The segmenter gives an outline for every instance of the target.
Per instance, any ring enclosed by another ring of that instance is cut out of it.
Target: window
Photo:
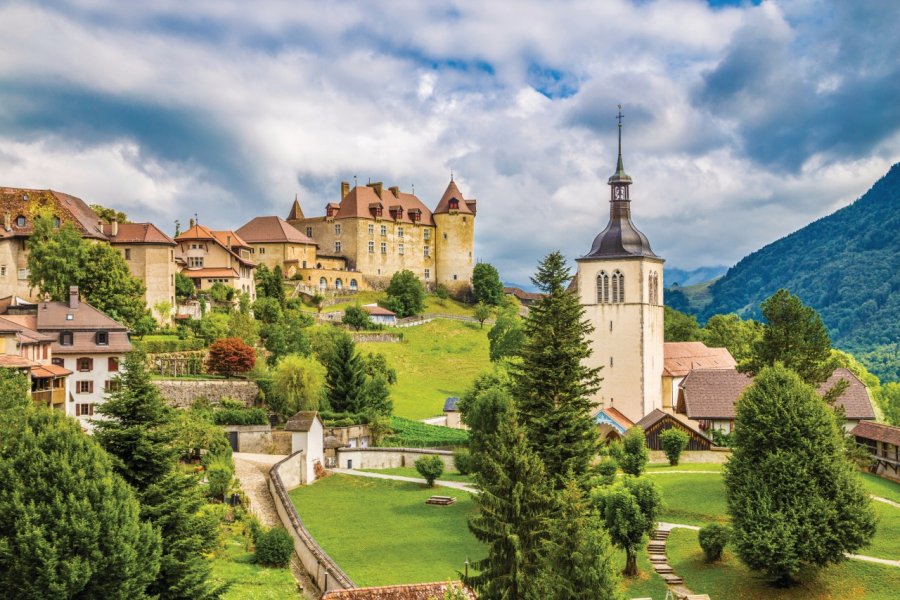
[[[399,243],[398,246],[398,254],[400,255],[404,255],[404,245],[403,243]]]
[[[203,257],[188,257],[188,268],[202,268],[204,261]]]
[[[104,384],[104,392],[116,392],[121,390],[121,381],[117,379],[113,380],[106,380]]]
[[[374,233],[374,224],[370,224],[372,223],[368,224],[368,233],[369,235],[373,235]]]
[[[342,245],[340,241],[336,241],[335,244],[335,252],[337,253],[341,253],[342,249]]]
[[[397,236],[401,238],[405,236],[404,235],[403,227],[398,227],[397,232]]]
[[[380,235],[382,236],[386,236],[387,234],[387,229],[385,225],[381,225],[380,230]]]
[[[380,248],[381,246],[381,254],[387,254],[387,244],[384,242],[382,242]]]
[[[609,303],[610,299],[609,290],[609,276],[605,271],[601,271],[597,276],[597,304],[604,304]]]
[[[76,393],[82,394],[89,393],[93,393],[93,381],[85,381],[83,380],[76,383]]]
[[[131,260],[131,249],[126,248],[124,251],[124,256],[125,260]]]
[[[427,229],[423,230],[423,240],[427,241],[430,240],[430,229]]]
[[[5,278],[7,274],[7,268],[4,264],[3,266],[0,266],[0,277],[1,277]]]
[[[334,227],[334,231],[335,235],[340,235],[341,233],[341,224],[335,224]]]
[[[86,357],[82,357],[77,360],[77,370],[80,372],[90,372],[93,367],[93,359]]]
[[[467,217],[463,216],[462,220],[464,224],[465,223],[467,222]]]
[[[29,270],[26,268],[22,268],[18,269],[18,279],[21,280],[27,280],[29,275]]]
[[[119,372],[119,357],[108,357],[108,372]]]
[[[610,367],[613,367],[614,365],[614,359],[611,355],[610,357]]]
[[[615,270],[612,275],[612,303],[625,303],[624,276],[619,270]]]
[[[54,216],[53,219],[53,226],[58,229],[61,225],[61,220],[58,216]]]
[[[64,367],[64,360],[61,358],[55,357],[51,359],[51,364],[62,367],[63,365]]]
[[[98,331],[96,334],[96,344],[101,345],[108,345],[109,341],[109,333],[105,331]]]
[[[92,416],[94,413],[94,403],[79,403],[75,405],[75,416]]]
[[[424,269],[424,279],[428,280],[429,278],[430,280],[430,269],[426,269],[428,268]]]
[[[659,275],[656,271],[650,273],[649,280],[649,303],[655,305],[659,305]]]
[[[427,244],[423,249],[423,253],[424,257],[429,257],[430,255],[430,248]]]
[[[443,233],[443,239],[446,240],[448,239],[448,235],[447,233]]]
[[[343,287],[343,283],[341,278],[337,278],[335,281],[335,289],[340,291]]]
[[[457,280],[458,278],[456,274],[455,274],[452,276],[453,280]]]
[[[311,238],[313,235],[313,231],[312,227],[307,227],[306,230],[306,235]]]
[[[259,250],[259,254],[261,255],[265,254],[265,249],[264,247],[260,247]]]
[[[24,216],[20,215],[16,217],[16,225],[19,227],[24,227],[26,224],[26,219]]]
[[[319,284],[320,291],[321,290],[326,290],[327,288],[327,281],[324,277],[320,277]]]
[[[374,253],[375,250],[374,241],[369,241],[368,244],[368,252],[370,253]]]
[[[358,283],[356,279],[351,279],[349,285],[350,290],[353,291],[357,291],[358,289]]]
[[[65,346],[69,346],[73,345],[73,332],[62,332],[60,335],[60,345]]]

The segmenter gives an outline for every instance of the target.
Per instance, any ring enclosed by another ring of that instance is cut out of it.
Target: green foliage
[[[212,300],[219,303],[226,303],[230,302],[234,299],[236,291],[233,287],[225,285],[224,283],[216,282],[208,290],[209,295]]]
[[[180,339],[174,336],[147,336],[138,342],[133,344],[147,354],[167,353],[186,352],[200,350],[205,347],[204,339],[198,338],[190,338]]]
[[[277,414],[283,420],[288,418],[300,410],[318,410],[324,405],[325,393],[326,370],[324,366],[312,356],[292,355],[286,356],[280,360],[273,371],[272,384],[272,393],[267,396],[266,401],[270,409]]]
[[[308,329],[313,323],[312,318],[298,311],[292,310],[285,310],[282,320],[264,326],[261,331],[264,346],[270,353],[267,359],[268,364],[273,367],[281,358],[290,354],[309,355],[312,350],[309,337]]]
[[[472,455],[470,451],[465,449],[459,449],[453,452],[453,460],[454,468],[462,475],[468,475],[473,472],[474,463]]]
[[[521,351],[522,363],[512,365],[514,396],[522,425],[527,433],[528,440],[545,465],[548,477],[556,490],[561,487],[567,477],[583,478],[599,447],[597,428],[591,416],[593,409],[590,397],[600,385],[599,369],[586,367],[583,362],[591,353],[587,336],[594,330],[589,322],[583,319],[584,311],[576,295],[566,290],[572,277],[563,256],[555,251],[542,260],[532,281],[545,296],[533,304],[525,321],[527,340]]]
[[[793,582],[803,567],[819,567],[844,560],[845,552],[854,552],[869,542],[875,531],[875,517],[867,495],[863,489],[845,452],[843,436],[831,410],[811,386],[804,383],[796,373],[780,365],[762,369],[737,403],[733,455],[724,470],[729,513],[734,527],[733,544],[737,555],[751,569],[763,571],[772,579],[784,584]]]
[[[479,301],[474,308],[473,315],[476,320],[478,320],[480,327],[483,328],[484,322],[492,316],[493,312],[490,306],[481,301]]]
[[[92,438],[83,434],[76,422],[58,411],[42,408],[31,408],[3,416],[0,423],[0,511],[0,589],[5,597],[21,599],[68,598],[149,598],[147,588],[159,571],[160,536],[153,526],[140,520],[140,507],[131,488],[113,470],[109,457]]]
[[[380,374],[373,376],[367,376],[365,381],[364,390],[364,400],[361,409],[368,413],[386,416],[390,416],[393,411],[393,404],[390,398],[390,392],[389,385],[386,378]]]
[[[365,412],[366,388],[366,379],[365,366],[362,358],[356,350],[354,342],[347,336],[338,338],[326,363],[326,393],[330,407],[335,411]]]
[[[705,555],[707,562],[715,562],[721,559],[723,552],[731,534],[731,530],[728,526],[716,523],[712,523],[703,526],[700,530],[698,536],[699,543]]]
[[[664,306],[664,338],[666,342],[675,342],[696,341],[700,339],[701,331],[696,318],[692,315],[686,314],[668,306]]]
[[[0,368],[0,411],[11,409],[18,411],[29,406],[31,401],[28,393],[30,389],[30,382],[28,376],[20,371],[14,369]]]
[[[755,374],[765,367],[779,362],[799,375],[807,383],[814,385],[824,382],[833,372],[837,362],[831,355],[831,343],[824,325],[815,310],[803,304],[799,298],[782,289],[762,303],[762,309],[766,322],[761,339],[754,343],[750,359],[741,366],[742,370],[751,374]]]
[[[108,224],[113,222],[124,223],[128,223],[129,221],[127,215],[122,211],[118,211],[114,209],[105,207],[98,204],[91,204],[90,207],[102,221]]]
[[[661,496],[655,484],[647,478],[626,477],[623,481],[615,486],[596,488],[593,493],[592,498],[602,517],[613,544],[626,552],[626,564],[624,574],[632,577],[638,574],[637,563],[637,552],[647,535],[655,528],[662,502]]]
[[[725,347],[736,361],[740,363],[750,358],[755,344],[761,340],[764,328],[761,322],[750,320],[743,320],[735,313],[724,315],[715,315],[710,317],[700,332],[699,339],[708,347]]]
[[[209,348],[207,360],[207,368],[209,372],[229,377],[235,374],[246,373],[254,368],[256,360],[255,350],[238,338],[224,338],[215,341]]]
[[[461,446],[467,445],[469,437],[467,431],[428,424],[395,416],[391,418],[391,428],[394,432],[384,438],[383,446],[390,447],[435,448]]]
[[[339,341],[348,340],[353,341],[349,334],[340,328],[328,325],[320,327],[316,327],[309,331],[309,338],[310,346],[312,351],[322,363],[327,365],[334,353],[335,348]]]
[[[175,279],[176,297],[176,301],[180,303],[184,303],[192,298],[196,292],[196,288],[191,278],[181,273],[176,273]]]
[[[504,371],[496,370],[494,372],[483,374],[476,378],[472,386],[460,399],[457,406],[461,413],[462,421],[469,427],[469,448],[472,452],[471,459],[473,473],[479,470],[479,458],[493,442],[500,424],[506,421],[515,410],[510,390],[509,378]]]
[[[248,314],[243,313],[239,311],[233,311],[228,316],[228,329],[227,336],[231,338],[238,338],[249,346],[255,346],[259,341],[259,325],[257,321]]]
[[[258,563],[268,565],[279,567],[285,567],[289,565],[291,557],[294,551],[294,541],[290,534],[284,529],[280,527],[276,527],[266,531],[258,536],[256,543],[256,559]]]
[[[514,310],[501,310],[494,324],[488,333],[490,361],[496,362],[502,359],[518,355],[526,340],[524,324]]]
[[[212,498],[222,501],[230,489],[234,473],[234,467],[233,462],[230,456],[209,455],[213,457],[206,463],[207,491],[207,495]]]
[[[476,302],[485,304],[491,306],[496,306],[500,304],[504,294],[503,287],[498,271],[494,266],[488,263],[480,262],[473,269],[472,276],[473,294]]]
[[[661,433],[659,437],[661,446],[667,457],[671,466],[678,466],[680,455],[686,447],[689,441],[689,435],[680,429],[672,427]]]
[[[202,316],[200,320],[196,321],[197,333],[204,341],[207,346],[211,344],[215,341],[227,337],[229,328],[229,320],[228,315],[217,312],[208,312]]]
[[[595,468],[598,478],[595,482],[599,485],[611,485],[615,480],[616,474],[618,470],[618,464],[617,460],[611,457],[605,457],[597,464]]]
[[[231,448],[221,428],[213,423],[212,411],[193,409],[175,411],[173,420],[166,427],[166,432],[169,438],[169,443],[179,459],[188,460],[200,458],[202,450],[210,453],[218,453]]]
[[[434,295],[440,300],[442,304],[450,297],[449,291],[446,286],[439,284],[435,286]]]
[[[620,457],[617,457],[620,467],[624,473],[636,476],[640,476],[645,470],[650,456],[649,449],[646,444],[646,440],[644,430],[638,426],[634,426],[627,431],[622,441],[622,452]]]
[[[342,317],[342,323],[354,328],[356,331],[368,329],[373,325],[369,315],[360,305],[355,305],[346,308]]]
[[[265,264],[261,264],[256,267],[255,273],[257,296],[260,299],[265,298],[274,300],[279,306],[283,306],[285,302],[284,279],[281,267],[277,265],[271,272]]]
[[[160,300],[153,305],[153,308],[165,324],[167,323],[171,317],[173,308],[172,303],[166,300]]]
[[[882,411],[887,422],[895,426],[900,426],[900,383],[894,382],[883,384],[876,393],[876,399]]]
[[[387,308],[396,313],[398,318],[402,318],[419,314],[424,310],[425,292],[424,286],[415,274],[408,270],[402,270],[394,273],[387,289]]]
[[[278,323],[283,317],[283,311],[281,303],[276,298],[266,297],[259,297],[252,305],[252,310],[256,319],[268,324]]]
[[[236,401],[223,400],[222,405],[213,412],[213,422],[217,425],[265,425],[269,423],[267,414],[265,410],[258,408],[249,408]]]
[[[439,456],[424,456],[415,461],[415,467],[417,471],[427,482],[430,487],[434,487],[435,480],[440,478],[444,470],[444,464],[442,460]]]
[[[374,377],[379,376],[383,377],[388,384],[392,385],[397,382],[397,371],[389,365],[386,357],[380,353],[369,352],[364,358],[366,374],[370,377]]]

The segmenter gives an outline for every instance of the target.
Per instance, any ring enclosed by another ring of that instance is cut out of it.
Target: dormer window
[[[21,215],[18,215],[16,219],[16,226],[19,227],[23,227],[25,226],[27,221],[25,216]]]
[[[73,333],[67,331],[65,332],[61,332],[60,337],[60,346],[73,346]]]
[[[96,334],[96,345],[109,345],[109,332],[105,331],[98,331]]]
[[[449,201],[449,209],[452,210],[458,210],[459,208],[459,200],[455,198],[451,198]]]

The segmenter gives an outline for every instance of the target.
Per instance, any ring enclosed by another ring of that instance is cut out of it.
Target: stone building
[[[254,218],[236,231],[238,236],[250,245],[250,254],[256,264],[264,264],[270,269],[280,267],[287,278],[293,276],[301,269],[308,269],[316,264],[316,243],[278,216],[263,216]]]
[[[414,194],[403,192],[397,187],[386,188],[379,182],[351,188],[348,182],[342,182],[340,201],[326,204],[324,217],[305,217],[299,202],[295,200],[287,221],[318,244],[316,269],[347,271],[347,275],[341,277],[341,287],[350,287],[347,281],[356,280],[356,289],[386,287],[394,273],[403,269],[413,271],[428,287],[441,283],[456,294],[464,294],[470,289],[472,276],[476,201],[464,197],[452,179],[433,212]],[[305,281],[322,289],[335,289],[338,285],[332,272],[332,278],[311,270],[301,271]]]
[[[241,293],[247,293],[252,301],[256,299],[254,276],[255,263],[251,259],[251,246],[234,231],[215,231],[196,223],[191,218],[189,229],[176,237],[175,257],[183,274],[192,279],[197,290],[207,290],[217,283],[221,283]]]

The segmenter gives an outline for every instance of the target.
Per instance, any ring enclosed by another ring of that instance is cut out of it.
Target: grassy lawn
[[[667,587],[663,580],[657,575],[649,562],[645,546],[638,554],[638,565],[639,573],[633,578],[626,578],[620,574],[620,587],[624,590],[626,598],[651,598],[655,600],[663,600],[666,593]],[[612,563],[615,570],[620,573],[625,567],[625,552],[614,548]]]
[[[213,555],[212,566],[212,578],[216,584],[228,583],[232,584],[223,596],[223,600],[241,600],[249,598],[256,600],[275,600],[303,598],[289,568],[270,568],[257,565],[254,561],[254,553],[246,549],[246,539],[241,533],[242,524],[223,525],[224,535],[224,545]]]
[[[361,343],[356,346],[363,352],[377,352],[383,354],[398,373],[398,383],[391,388],[391,394],[394,404],[394,415],[413,419],[419,419],[440,415],[446,398],[460,395],[469,387],[476,376],[490,368],[487,334],[488,328],[480,329],[477,324],[446,320],[436,320],[419,326],[397,329],[405,335],[402,343]]]
[[[362,471],[378,473],[389,475],[393,475],[423,479],[414,467],[395,467],[397,468],[377,469],[359,469]],[[446,471],[441,475],[440,480],[468,483],[473,482],[470,476],[461,474],[456,471]]]
[[[430,294],[426,296],[424,313],[437,313],[472,316],[473,310],[473,306],[450,299],[443,301]],[[359,303],[360,305],[376,303],[386,300],[387,296],[386,292],[368,291],[363,291],[352,295],[352,300],[347,301],[324,307],[322,312],[333,312],[345,310],[348,307]],[[307,305],[307,310],[314,309],[311,305]],[[348,298],[352,294],[347,294]]]
[[[653,480],[660,489],[665,504],[659,520],[670,522],[701,526],[708,522],[728,522],[724,483],[721,476],[717,474],[671,474],[654,476]]]
[[[869,493],[875,495],[900,503],[900,484],[896,483],[874,475],[860,472],[859,475]]]
[[[858,554],[867,555],[885,559],[900,560],[900,509],[880,502],[873,502],[878,521],[875,536],[869,546],[863,548],[856,552]]]
[[[671,466],[667,463],[652,463],[647,465],[647,472],[650,474],[670,472],[689,471],[710,471],[721,472],[724,465],[719,463],[688,463],[682,462],[675,466]]]
[[[799,585],[788,589],[780,589],[773,587],[750,571],[727,549],[722,562],[711,565],[706,563],[697,540],[697,531],[678,529],[672,532],[667,544],[669,563],[685,581],[685,585],[695,592],[709,594],[711,600],[826,600],[835,599],[858,600],[894,600],[900,587],[900,569],[852,560],[817,571],[804,574]]]

